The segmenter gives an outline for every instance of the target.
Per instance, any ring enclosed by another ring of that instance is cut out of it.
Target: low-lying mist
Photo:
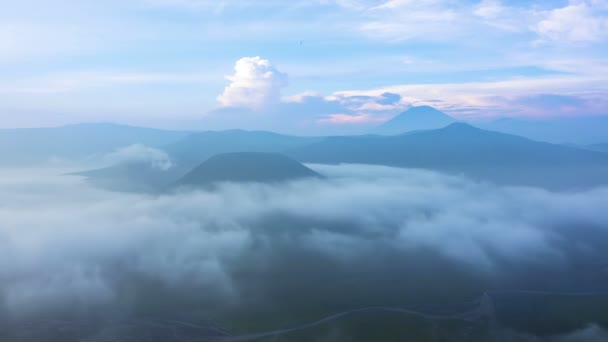
[[[94,188],[78,176],[67,176],[57,170],[13,170],[0,173],[0,320],[12,321],[44,317],[123,317],[133,315],[179,316],[192,311],[217,319],[224,325],[245,330],[262,330],[314,319],[333,312],[369,306],[431,305],[472,300],[485,291],[528,290],[588,292],[608,290],[608,188],[577,192],[553,192],[531,188],[501,187],[428,171],[354,165],[327,166],[310,165],[327,178],[276,184],[224,184],[213,191],[187,190],[159,195],[117,193]]]

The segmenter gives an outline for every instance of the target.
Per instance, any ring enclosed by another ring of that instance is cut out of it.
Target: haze
[[[608,56],[608,1],[424,0],[206,1],[202,0],[64,1],[25,0],[1,3],[0,19],[0,341],[14,342],[391,341],[453,341],[596,342],[608,340]]]

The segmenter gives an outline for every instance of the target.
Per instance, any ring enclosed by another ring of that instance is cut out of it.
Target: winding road
[[[385,312],[412,315],[431,320],[458,320],[468,322],[477,322],[485,319],[489,324],[494,324],[496,320],[494,299],[491,296],[495,294],[520,294],[554,296],[608,296],[608,292],[558,292],[526,290],[497,290],[495,291],[486,291],[475,301],[477,304],[475,308],[468,310],[447,315],[433,314],[409,308],[377,307],[370,307],[351,310],[330,315],[313,322],[306,323],[292,327],[264,332],[240,335],[211,337],[202,339],[193,340],[189,342],[230,342],[253,341],[268,337],[272,337],[316,327],[354,314]]]
[[[469,322],[474,322],[478,319],[479,315],[483,313],[479,306],[471,310],[448,315],[433,314],[406,308],[380,307],[370,307],[351,310],[330,315],[316,321],[307,323],[292,327],[265,332],[233,336],[228,336],[214,337],[194,340],[189,342],[230,342],[253,341],[268,337],[272,337],[298,331],[300,331],[319,326],[345,317],[363,313],[372,313],[385,312],[412,315],[431,320],[457,320]]]

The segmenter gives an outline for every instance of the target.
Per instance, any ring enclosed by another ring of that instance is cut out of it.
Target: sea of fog
[[[212,191],[196,190],[150,194],[113,192],[93,187],[82,177],[66,175],[70,171],[57,168],[0,170],[0,321],[8,327],[23,321],[49,318],[71,320],[87,317],[99,320],[138,317],[210,317],[223,327],[244,333],[274,329],[314,320],[335,312],[373,306],[443,305],[473,300],[486,291],[600,292],[608,288],[608,187],[576,192],[554,192],[533,188],[496,186],[428,171],[361,165],[309,166],[327,177],[276,184],[224,184]],[[592,317],[587,321],[568,328],[556,327],[546,333],[557,341],[604,340],[606,333]],[[521,328],[517,333],[535,342],[537,331]]]

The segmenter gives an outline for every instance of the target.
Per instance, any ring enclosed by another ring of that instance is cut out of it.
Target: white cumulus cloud
[[[231,82],[217,99],[225,107],[234,107],[247,108],[257,110],[265,108],[274,103],[280,101],[281,95],[281,89],[287,85],[287,75],[281,72],[274,67],[269,60],[258,57],[245,57],[238,60],[235,65],[235,74],[226,77]]]

